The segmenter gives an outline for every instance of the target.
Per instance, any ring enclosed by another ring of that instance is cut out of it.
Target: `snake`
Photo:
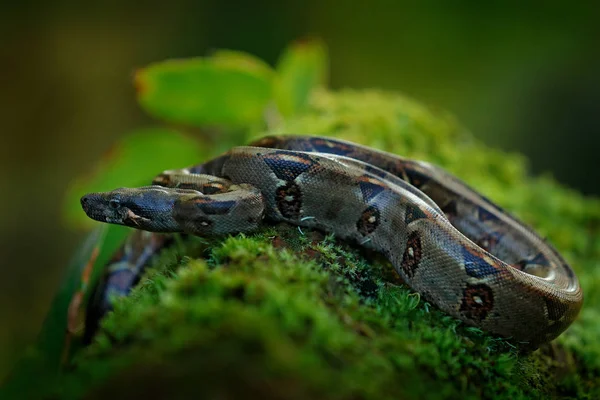
[[[343,140],[314,136],[279,135],[262,137],[246,146],[235,147],[211,160],[188,168],[164,171],[153,180],[152,185],[85,194],[81,199],[82,207],[88,217],[101,222],[123,225],[149,232],[173,233],[178,232],[200,236],[212,236],[256,231],[265,223],[282,222],[334,234],[336,238],[349,241],[382,254],[409,287],[441,310],[470,326],[524,344],[537,346],[555,339],[575,320],[583,304],[583,294],[576,274],[554,247],[531,228],[442,168],[430,163],[403,157]]]

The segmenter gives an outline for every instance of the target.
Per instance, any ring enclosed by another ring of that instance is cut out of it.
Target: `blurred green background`
[[[3,125],[3,144],[0,148],[0,180],[2,184],[0,237],[4,255],[0,288],[0,377],[37,332],[70,256],[83,234],[71,231],[61,221],[60,208],[67,185],[75,176],[92,171],[96,162],[120,136],[133,129],[153,124],[136,106],[131,81],[133,69],[161,59],[204,55],[215,49],[228,48],[252,53],[273,64],[287,43],[306,36],[321,37],[329,47],[331,62],[330,87],[377,88],[403,92],[431,106],[449,110],[482,141],[497,148],[521,152],[529,156],[532,173],[551,173],[562,183],[588,194],[599,195],[600,105],[600,7],[592,2],[545,2],[544,6],[466,1],[458,5],[442,1],[427,1],[414,4],[401,1],[370,1],[361,5],[348,2],[312,1],[289,3],[270,1],[235,2],[173,0],[152,5],[105,1],[102,5],[83,5],[75,1],[17,2],[1,6],[0,107]]]

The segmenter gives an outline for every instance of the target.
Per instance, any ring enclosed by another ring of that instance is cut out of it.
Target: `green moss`
[[[316,93],[306,114],[283,122],[273,133],[289,132],[328,135],[359,142],[413,158],[428,160],[445,167],[533,226],[551,241],[572,264],[580,278],[587,299],[579,320],[552,344],[530,354],[521,354],[509,343],[471,328],[444,314],[401,285],[393,269],[380,257],[321,234],[281,225],[251,235],[208,239],[188,238],[162,253],[139,287],[106,318],[96,342],[77,356],[74,365],[52,392],[63,398],[79,397],[106,398],[117,395],[180,398],[187,394],[201,397],[319,398],[495,398],[600,397],[600,323],[600,269],[595,267],[600,255],[600,203],[557,185],[550,177],[529,178],[523,157],[490,149],[478,143],[447,114],[436,113],[401,96],[373,91],[346,91]]]

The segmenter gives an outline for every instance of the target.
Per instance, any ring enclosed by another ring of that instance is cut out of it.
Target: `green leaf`
[[[296,42],[288,47],[281,57],[276,68],[277,73],[274,90],[275,100],[279,110],[284,116],[294,115],[304,110],[308,103],[311,92],[316,88],[325,85],[328,68],[328,59],[326,47],[322,41],[318,40]]]
[[[80,200],[81,196],[89,192],[106,191],[121,187],[136,187],[150,184],[153,177],[166,169],[176,169],[199,163],[204,157],[198,142],[173,130],[155,128],[136,131],[120,140],[102,159],[91,174],[81,176],[72,182],[67,192],[64,204],[63,215],[68,224],[75,227],[93,227],[93,221],[89,219],[81,209]]]
[[[179,60],[169,60],[151,65],[136,72],[135,79],[138,101],[144,110],[155,117],[168,121],[192,126],[215,125],[237,126],[252,124],[261,121],[265,108],[272,97],[272,89],[273,71],[269,66],[257,58],[242,52],[220,51],[210,57]]]

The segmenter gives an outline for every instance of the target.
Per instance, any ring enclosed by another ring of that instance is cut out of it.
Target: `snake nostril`
[[[84,210],[87,208],[88,202],[88,196],[83,196],[80,201],[82,206]]]

